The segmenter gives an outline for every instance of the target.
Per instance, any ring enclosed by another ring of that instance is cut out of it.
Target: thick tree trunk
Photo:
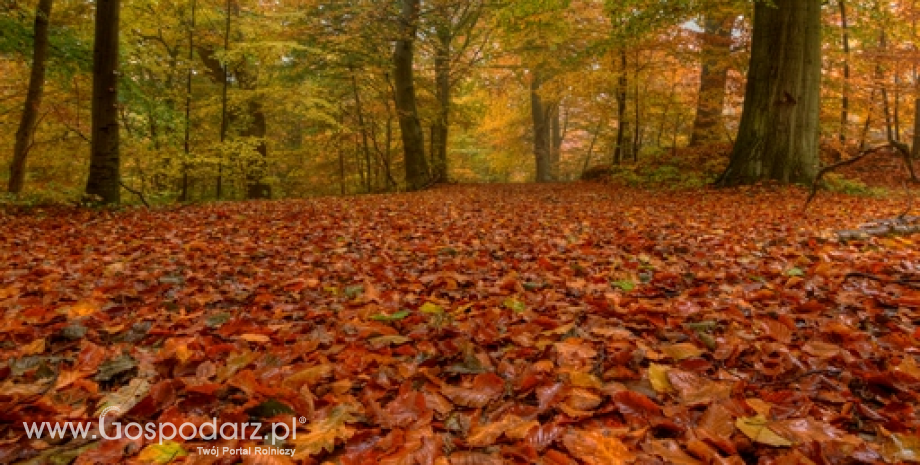
[[[543,101],[540,92],[543,82],[539,71],[534,71],[532,77],[530,93],[531,101],[531,113],[533,125],[534,148],[533,146],[536,168],[536,182],[552,182],[551,163],[551,153],[547,105]]]
[[[722,121],[732,40],[731,33],[735,15],[729,13],[717,12],[705,17],[701,52],[702,66],[697,107],[690,144],[692,146],[721,141],[723,132]]]
[[[53,0],[39,0],[34,23],[34,36],[33,57],[28,89],[20,124],[17,131],[8,187],[10,193],[19,194],[22,190],[24,185],[26,161],[33,139],[43,95],[46,66],[48,56],[50,20]]]
[[[729,165],[718,181],[718,185],[727,186],[752,183],[769,178],[784,183],[810,183],[817,173],[819,132],[818,127],[821,67],[821,0],[774,0],[772,5],[762,1],[755,4],[752,50],[743,111],[738,135]]]
[[[396,42],[393,58],[395,87],[395,103],[402,136],[405,160],[405,171],[407,187],[410,191],[423,188],[429,181],[428,163],[425,154],[424,135],[418,114],[413,72],[414,50],[420,6],[420,0],[400,0],[399,22],[401,27],[400,37]]]
[[[439,182],[444,182],[448,180],[447,146],[448,142],[450,108],[451,102],[450,93],[451,83],[450,79],[451,68],[450,64],[451,42],[451,36],[449,28],[445,25],[439,25],[436,29],[437,41],[435,59],[435,92],[438,105],[438,113],[432,128],[432,145],[433,179]]]
[[[90,170],[85,193],[106,204],[116,204],[120,202],[120,160],[119,145],[118,98],[119,25],[120,13],[120,0],[98,0],[96,4],[93,70],[92,123]]]

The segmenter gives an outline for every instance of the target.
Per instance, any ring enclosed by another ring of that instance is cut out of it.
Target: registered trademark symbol
[[[298,420],[300,424],[306,424],[307,422],[307,418],[303,416],[300,416]]]

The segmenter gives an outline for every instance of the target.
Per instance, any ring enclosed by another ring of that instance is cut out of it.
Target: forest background
[[[681,188],[712,183],[724,169],[738,129],[750,57],[753,3],[748,1],[558,0],[495,2],[484,0],[431,0],[426,2],[189,0],[134,0],[121,4],[116,99],[111,116],[120,128],[120,181],[126,202],[296,197],[392,191],[424,187],[439,182],[517,182],[578,180],[592,166],[629,165],[601,172],[637,185],[648,181]],[[68,200],[82,196],[89,171],[92,116],[94,4],[78,0],[44,0],[38,3],[10,0],[0,6],[0,164],[0,181],[21,199]],[[916,1],[834,0],[820,8],[823,27],[820,127],[823,152],[831,161],[880,141],[905,141],[917,156],[919,93]],[[40,61],[44,87],[36,104],[30,88]],[[863,190],[859,182],[831,178],[846,189]],[[27,119],[23,108],[35,109]]]

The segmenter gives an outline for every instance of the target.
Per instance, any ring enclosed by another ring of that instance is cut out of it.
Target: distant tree
[[[21,192],[24,183],[26,162],[35,132],[39,111],[42,101],[49,44],[49,26],[53,0],[39,0],[35,17],[32,66],[29,79],[29,85],[20,124],[16,136],[12,163],[10,169],[10,177],[8,185],[8,192],[17,194]]]
[[[89,175],[86,187],[86,194],[97,197],[103,204],[116,204],[120,202],[120,162],[119,139],[118,102],[119,23],[120,13],[120,0],[98,0],[96,4],[93,68],[92,118],[91,154]]]
[[[698,145],[723,139],[722,119],[725,100],[732,41],[732,26],[737,16],[736,12],[717,9],[706,13],[703,22],[701,57],[702,64],[698,100],[690,145]]]
[[[809,183],[815,177],[818,163],[818,129],[821,71],[821,0],[775,0],[755,3],[752,49],[740,127],[729,165],[718,181],[718,185],[729,186],[747,184],[769,179],[785,183]]]

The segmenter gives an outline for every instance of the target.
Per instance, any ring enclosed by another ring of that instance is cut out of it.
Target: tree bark
[[[93,69],[92,124],[90,168],[85,193],[104,204],[116,204],[120,202],[120,168],[118,106],[119,21],[120,17],[120,0],[98,0],[96,4]]]
[[[393,57],[394,69],[395,93],[394,97],[402,136],[405,160],[405,174],[408,191],[423,189],[429,180],[428,164],[425,154],[424,135],[418,114],[413,72],[414,52],[420,9],[420,0],[400,0],[399,22],[401,31],[400,36],[396,43]]]
[[[617,107],[618,128],[616,140],[616,145],[613,160],[613,164],[620,164],[626,155],[630,154],[630,147],[627,140],[630,134],[629,125],[626,120],[628,83],[627,67],[628,63],[626,51],[621,49],[620,53],[621,69],[619,74],[616,93]]]
[[[706,16],[704,20],[704,28],[701,53],[702,57],[702,64],[697,107],[692,132],[690,145],[695,146],[720,141],[722,137],[722,118],[724,106],[732,40],[731,33],[735,15],[730,13],[722,12],[717,12]]]
[[[531,101],[531,112],[533,127],[534,151],[536,170],[536,182],[552,182],[551,163],[551,155],[549,123],[547,106],[539,93],[542,87],[543,79],[539,71],[533,71],[530,93]]]
[[[810,183],[817,173],[819,132],[818,126],[821,68],[821,0],[774,0],[772,5],[762,1],[755,4],[752,52],[741,122],[729,165],[718,181],[721,186],[748,184],[768,179],[786,183]]]
[[[561,150],[564,138],[564,125],[561,114],[561,102],[557,102],[552,105],[549,121],[550,131],[550,171],[552,179],[556,180],[560,180],[560,172]]]
[[[450,108],[451,102],[450,93],[451,83],[450,79],[451,69],[450,57],[451,51],[451,34],[448,25],[436,25],[437,42],[435,56],[435,94],[438,105],[438,113],[432,128],[432,141],[433,179],[438,182],[446,182],[448,178],[447,146],[448,140]]]
[[[37,124],[39,109],[42,102],[47,59],[48,58],[50,19],[53,4],[53,0],[39,0],[34,23],[34,36],[33,57],[28,89],[20,124],[16,134],[13,157],[10,169],[10,176],[8,187],[10,193],[17,194],[21,192],[24,184],[26,161],[32,142]]]
[[[846,141],[849,118],[849,104],[850,80],[851,74],[850,69],[849,58],[850,54],[848,20],[846,6],[846,0],[839,0],[839,6],[841,18],[842,37],[844,57],[843,72],[843,85],[841,101],[841,117],[839,139],[842,143]]]

